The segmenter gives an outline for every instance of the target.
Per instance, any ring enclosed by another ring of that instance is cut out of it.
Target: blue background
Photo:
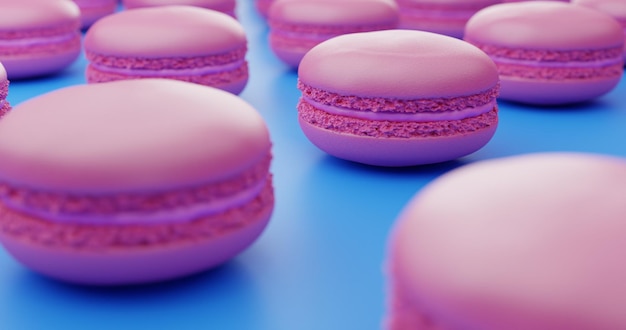
[[[257,242],[235,259],[213,270],[184,279],[153,285],[118,288],[97,288],[69,285],[45,278],[27,270],[0,249],[0,329],[16,330],[29,329],[254,329],[262,330],[379,329],[385,313],[385,288],[384,259],[388,233],[396,217],[408,200],[427,183],[443,173],[468,163],[511,155],[544,151],[580,151],[626,156],[626,83],[623,78],[620,85],[610,93],[594,101],[574,106],[543,108],[500,102],[500,125],[492,141],[479,151],[455,161],[432,165],[407,168],[379,168],[338,160],[321,152],[306,139],[297,123],[296,105],[299,95],[296,85],[297,75],[274,56],[267,44],[267,25],[254,9],[252,0],[238,2],[238,16],[247,31],[249,42],[250,81],[241,96],[258,109],[268,123],[274,145],[274,159],[272,170],[275,176],[276,208],[269,226]],[[38,79],[11,82],[8,99],[13,106],[36,95],[69,85],[83,84],[86,60],[82,57],[60,75]]]

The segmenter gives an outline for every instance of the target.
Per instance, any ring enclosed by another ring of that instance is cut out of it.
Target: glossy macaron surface
[[[122,3],[126,9],[131,9],[149,7],[176,5],[182,5],[195,6],[218,11],[234,16],[235,14],[236,0],[123,0]]]
[[[143,8],[134,10],[123,11],[104,18],[92,26],[85,37],[84,46],[86,51],[104,55],[113,55],[121,57],[143,57],[147,58],[168,57],[189,57],[216,54],[235,50],[246,46],[246,38],[244,30],[238,22],[225,14],[205,9],[187,6]]]
[[[412,99],[461,96],[482,92],[496,86],[498,79],[493,62],[479,49],[460,40],[431,33],[402,30],[349,35],[347,38],[334,38],[314,48],[304,57],[299,70],[299,78],[304,84],[339,94],[404,99]]]
[[[443,175],[421,191],[403,211],[394,229],[390,244],[390,266],[396,305],[392,308],[392,329],[414,329],[427,322],[448,329],[618,329],[626,326],[626,315],[622,312],[626,299],[626,288],[621,283],[626,270],[620,252],[626,245],[622,232],[626,229],[626,207],[619,199],[626,191],[626,162],[619,158],[596,155],[556,153],[519,156],[470,164]]]
[[[580,7],[558,2],[530,2],[496,5],[484,9],[472,17],[466,28],[466,38],[476,42],[505,47],[532,49],[567,50],[587,50],[611,48],[621,45],[620,38],[624,38],[620,29],[615,21],[608,18],[606,14]]]
[[[0,12],[0,32],[7,31],[13,31],[21,29],[42,29],[67,24],[72,24],[72,20],[79,16],[79,12],[78,8],[72,1],[62,0],[22,0],[18,1],[8,0],[0,0],[0,8],[3,8]]]
[[[211,88],[182,82],[155,80],[132,80],[67,88],[20,103],[20,109],[10,116],[3,118],[0,131],[0,156],[4,160],[0,165],[0,181],[14,185],[40,190],[91,193],[140,192],[171,189],[211,182],[226,178],[254,164],[267,155],[270,146],[267,129],[262,119],[253,108],[243,101],[225,92]]]

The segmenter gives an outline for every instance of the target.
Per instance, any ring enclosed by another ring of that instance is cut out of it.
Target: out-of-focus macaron
[[[623,73],[623,57],[624,37],[622,28],[617,21],[608,15],[595,10],[571,4],[552,1],[531,1],[496,5],[483,9],[472,17],[467,23],[464,39],[482,49],[494,60],[498,67],[502,86],[500,99],[542,105],[564,104],[585,101],[598,97],[612,90],[619,82]]]
[[[408,204],[397,220],[389,239],[387,266],[390,285],[386,330],[440,329],[599,330],[626,329],[626,265],[623,254],[626,244],[626,203],[622,200],[626,193],[626,159],[608,156],[574,153],[541,153],[478,162],[463,166],[441,176],[420,191]]]
[[[98,285],[136,284],[171,279],[204,271],[228,260],[252,244],[266,227],[274,206],[272,179],[269,169],[271,160],[271,144],[266,124],[254,108],[235,95],[215,88],[168,79],[139,79],[96,84],[84,84],[56,90],[21,103],[0,120],[0,242],[15,259],[36,272],[68,282]]]
[[[81,52],[80,11],[77,5],[70,0],[0,0],[0,61],[4,65],[9,79],[17,79],[41,76],[59,72],[74,62]]]
[[[9,82],[7,76],[6,72],[1,62],[0,65],[0,117],[7,113],[11,108],[9,103],[6,99],[8,95]]]
[[[298,88],[303,92],[297,107],[300,126],[310,141],[322,150],[336,157],[366,164],[384,166],[409,166],[448,161],[473,153],[485,145],[495,133],[498,121],[496,98],[499,89],[498,74],[495,64],[484,52],[462,40],[434,33],[411,30],[386,30],[342,35],[323,42],[307,53],[300,64]]]
[[[267,18],[269,11],[269,9],[274,0],[254,0],[254,4],[256,9],[260,15],[264,18]]]
[[[122,0],[123,6],[127,9],[132,9],[148,7],[153,7],[171,5],[186,5],[199,7],[218,11],[229,15],[235,17],[236,0]]]
[[[319,43],[336,36],[351,33],[392,29],[396,29],[398,22],[398,11],[397,6],[392,0],[319,0],[313,1],[291,0],[277,0],[270,7],[268,20],[270,28],[269,37],[270,46],[277,57],[291,67],[297,67],[304,54]]]
[[[399,28],[419,30],[433,32],[451,36],[459,38],[463,38],[464,27],[469,18],[478,11],[488,6],[501,2],[501,0],[447,0],[443,1],[423,0],[396,0],[400,10],[400,19]]]
[[[118,0],[71,0],[76,3],[80,9],[81,21],[81,28],[85,29],[91,26],[94,22],[103,17],[115,12],[118,6]]]
[[[617,20],[620,24],[624,32],[624,38],[626,41],[626,1],[622,0],[572,0],[573,4],[585,6],[593,9],[601,11],[611,16]],[[624,58],[626,64],[626,43],[625,41],[624,50]]]
[[[238,95],[245,87],[248,80],[248,66],[245,58],[247,51],[247,38],[242,25],[234,18],[221,12],[193,6],[162,6],[122,11],[99,20],[87,31],[84,41],[84,48],[89,63],[86,70],[86,75],[88,83],[94,83],[128,79],[153,78],[166,78],[186,81],[222,89]]]

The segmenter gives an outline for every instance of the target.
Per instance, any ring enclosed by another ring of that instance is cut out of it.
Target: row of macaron
[[[451,160],[474,152],[486,144],[494,134],[498,120],[496,98],[541,105],[565,104],[589,100],[611,91],[622,78],[624,40],[622,27],[613,17],[600,11],[569,3],[535,1],[491,5],[472,15],[465,27],[464,40],[436,33],[415,30],[385,29],[336,35],[336,30],[321,35],[330,39],[311,39],[312,25],[287,25],[295,32],[279,33],[281,42],[272,43],[275,29],[270,28],[270,43],[279,55],[283,49],[297,55],[298,87],[303,92],[298,107],[300,125],[308,138],[321,149],[337,157],[367,164],[387,166],[410,166]],[[87,82],[92,83],[141,78],[170,78],[218,88],[237,94],[245,88],[248,78],[246,34],[241,24],[230,16],[213,10],[192,6],[160,6],[123,11],[101,18],[86,32],[83,46],[89,63],[86,69]],[[34,56],[10,56],[0,59],[7,67],[8,75],[28,76],[62,68],[75,59],[81,50],[80,35],[75,25],[60,25],[54,30],[62,32],[49,43],[39,41],[32,49]],[[301,9],[323,5],[352,10],[333,13],[370,16],[384,13],[377,4],[390,4],[384,0],[348,1],[291,1]],[[69,12],[69,1],[47,1],[47,19],[56,19]],[[315,10],[289,10],[288,13],[311,13]],[[306,46],[299,44],[299,39],[306,39]],[[16,49],[28,52],[28,46]]]

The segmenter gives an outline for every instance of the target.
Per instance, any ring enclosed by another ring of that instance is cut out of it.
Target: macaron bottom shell
[[[431,164],[452,160],[469,154],[476,151],[488,143],[495,133],[497,125],[493,125],[477,131],[455,135],[433,137],[425,138],[421,137],[415,138],[380,138],[365,136],[359,136],[326,130],[299,119],[300,127],[307,138],[320,149],[335,157],[369,165],[395,167]]]
[[[564,80],[558,81],[519,78],[508,76],[500,76],[501,87],[499,99],[516,102],[537,105],[561,105],[581,102],[590,100],[603,95],[615,88],[621,79],[621,76],[605,78],[601,78],[578,80]]]
[[[258,238],[268,223],[273,210],[273,204],[264,209],[253,219],[243,227],[227,231],[210,239],[158,246],[91,250],[83,250],[71,248],[52,248],[43,244],[35,244],[0,230],[0,239],[6,250],[17,260],[34,271],[56,279],[77,284],[92,285],[123,285],[142,284],[173,279],[198,273],[216,266],[230,259],[244,250]]]
[[[52,74],[58,72],[72,64],[78,57],[81,51],[79,47],[73,49],[69,49],[59,52],[47,54],[29,54],[9,56],[2,58],[1,61],[7,72],[9,79],[19,79],[42,76]]]

